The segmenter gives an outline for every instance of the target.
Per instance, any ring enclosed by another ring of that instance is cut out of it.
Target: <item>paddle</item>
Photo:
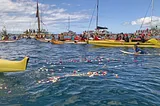
[[[151,39],[146,42],[152,43],[152,44],[160,46],[160,42],[154,38]]]

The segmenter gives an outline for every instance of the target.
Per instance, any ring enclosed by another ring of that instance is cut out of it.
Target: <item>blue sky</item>
[[[56,33],[67,31],[68,21],[68,17],[70,17],[70,30],[74,31],[78,33],[82,33],[83,31],[88,30],[89,23],[91,19],[92,14],[96,4],[97,0],[39,0],[39,3],[41,15],[43,23],[44,23],[43,28],[48,29],[49,32]],[[148,8],[150,4],[150,7],[147,16],[145,19],[143,28],[145,28],[149,26],[151,13],[151,0],[99,0],[99,25],[108,27],[110,32],[116,33],[125,32],[134,32],[139,29],[143,21]],[[37,27],[36,22],[35,11],[36,13],[36,0],[1,0],[0,3],[0,9],[2,10],[0,14],[2,23],[6,26],[9,30],[12,29],[11,31],[22,31],[28,28],[35,28]],[[160,0],[154,0],[154,5],[153,18],[154,22],[153,25],[159,25],[160,23],[160,9],[158,8],[160,3]],[[96,26],[96,13],[95,11],[94,16],[91,25],[89,29],[94,30]],[[6,6],[10,7],[6,9]]]

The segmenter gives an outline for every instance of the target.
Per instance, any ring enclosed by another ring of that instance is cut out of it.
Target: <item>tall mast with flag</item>
[[[37,8],[36,15],[38,22],[38,34],[40,34],[40,20],[39,9],[38,0],[37,1]]]

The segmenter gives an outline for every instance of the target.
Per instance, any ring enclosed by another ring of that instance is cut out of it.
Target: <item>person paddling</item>
[[[135,55],[141,54],[145,54],[147,53],[139,48],[138,48],[137,44],[138,45],[140,44],[138,43],[136,44],[135,44],[133,48],[135,52]]]

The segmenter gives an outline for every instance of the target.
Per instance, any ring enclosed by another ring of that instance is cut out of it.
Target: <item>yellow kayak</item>
[[[105,44],[118,45],[134,45],[138,43],[136,42],[126,42],[122,41],[110,40],[88,40],[88,43],[91,44]],[[140,45],[155,45],[153,43],[145,42],[146,43],[139,42]]]
[[[135,45],[121,45],[107,44],[93,44],[94,46],[107,47],[133,47]],[[149,48],[160,48],[160,46],[156,45],[140,45],[142,44],[138,45],[138,47]]]
[[[29,58],[27,57],[26,56],[23,60],[19,61],[13,61],[2,59],[0,59],[0,72],[15,72],[22,71],[26,70]]]

